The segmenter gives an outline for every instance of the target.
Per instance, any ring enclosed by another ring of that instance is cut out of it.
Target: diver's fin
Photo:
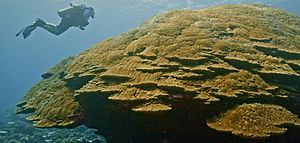
[[[25,32],[23,31],[27,28],[25,27],[21,29],[15,36],[17,37],[23,32]]]
[[[25,39],[30,35],[32,31],[36,29],[36,26],[32,25],[26,27],[25,28],[22,34],[23,34],[23,38]]]

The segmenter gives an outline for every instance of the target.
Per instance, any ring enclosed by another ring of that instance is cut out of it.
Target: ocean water
[[[1,0],[0,19],[0,80],[0,137],[9,134],[17,133],[16,124],[30,128],[30,124],[22,120],[17,116],[13,116],[14,108],[17,103],[32,86],[41,79],[40,75],[61,60],[73,55],[75,55],[88,48],[100,41],[127,31],[139,25],[146,19],[160,12],[175,9],[192,8],[192,9],[209,7],[210,6],[229,3],[258,3],[270,5],[280,8],[297,15],[300,16],[300,1],[296,0],[231,0],[138,0],[49,0],[45,1],[37,0],[29,0],[25,1],[15,0]],[[52,35],[42,29],[36,29],[27,40],[14,36],[21,28],[32,23],[38,17],[48,22],[56,24],[60,21],[57,11],[67,6],[70,2],[77,4],[83,3],[94,8],[96,12],[95,19],[91,20],[89,25],[84,32],[76,28],[72,28],[59,36]],[[46,142],[53,139],[40,139]],[[16,136],[16,140],[20,140],[20,137]],[[10,128],[10,132],[4,132]],[[44,134],[55,131],[52,130]],[[1,133],[5,128],[6,130]]]

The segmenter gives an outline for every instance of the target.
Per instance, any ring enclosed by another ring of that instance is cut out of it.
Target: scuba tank
[[[66,8],[59,10],[58,13],[59,16],[62,17],[73,15],[77,15],[82,13],[83,11],[83,9],[84,5],[80,5],[76,6],[70,3],[70,6]]]
[[[85,16],[85,10],[89,10],[89,13],[92,18],[93,18],[95,13],[94,14],[94,9],[90,7],[88,7],[82,4],[80,5],[74,5],[70,3],[70,6],[61,10],[58,11],[58,15],[62,18],[66,18],[69,25],[73,26],[74,27],[79,27],[81,29],[85,29],[82,27],[86,27],[89,23],[88,20],[89,16]]]

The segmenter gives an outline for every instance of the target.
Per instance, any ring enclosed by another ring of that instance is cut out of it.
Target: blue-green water
[[[300,16],[300,2],[296,0],[263,0],[259,1],[249,0],[197,0],[70,0],[49,0],[45,1],[37,0],[2,0],[0,5],[1,9],[0,16],[1,20],[0,25],[0,77],[1,81],[0,86],[0,114],[9,109],[14,107],[18,100],[22,98],[28,89],[34,84],[41,79],[40,75],[61,60],[70,56],[75,55],[88,48],[100,41],[119,34],[137,26],[146,19],[160,12],[172,9],[193,8],[203,8],[215,5],[229,3],[260,3],[274,6],[285,10]],[[39,17],[49,22],[57,24],[60,20],[57,11],[67,6],[70,1],[76,4],[84,3],[95,8],[96,15],[84,32],[76,28],[71,28],[66,32],[59,36],[52,35],[42,29],[37,29],[28,39],[24,40],[19,37],[14,37],[15,33],[23,27],[32,23],[38,17]],[[6,116],[0,116],[0,120],[6,120]]]

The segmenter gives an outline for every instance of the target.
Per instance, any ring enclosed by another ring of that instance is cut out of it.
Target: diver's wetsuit
[[[89,24],[88,20],[91,15],[88,13],[91,12],[87,9],[84,9],[84,10],[76,12],[71,15],[67,15],[63,16],[61,21],[59,25],[55,25],[50,23],[46,23],[43,25],[36,25],[40,27],[41,27],[50,32],[56,35],[59,35],[64,32],[68,29],[73,26],[74,27],[78,27],[83,30],[85,29],[83,28]]]
[[[42,20],[38,18],[32,25],[28,26],[23,29],[17,34],[16,35],[17,37],[20,33],[24,33],[23,34],[24,39],[27,38],[36,27],[40,27],[48,31],[53,34],[58,35],[59,35],[67,30],[71,27],[77,27],[81,29],[82,30],[84,30],[84,26],[85,28],[89,23],[88,21],[91,16],[93,18],[95,13],[94,12],[93,8],[84,6],[84,5],[75,6],[71,4],[71,7],[66,9],[67,12],[64,12],[64,10],[58,12],[59,16],[62,17],[61,21],[58,25],[50,24],[52,23],[47,23]]]
[[[53,34],[58,35],[59,35],[64,32],[72,26],[68,21],[68,19],[65,19],[63,18],[60,23],[59,25],[55,25],[50,23],[46,23],[45,25],[38,26],[41,27]]]

